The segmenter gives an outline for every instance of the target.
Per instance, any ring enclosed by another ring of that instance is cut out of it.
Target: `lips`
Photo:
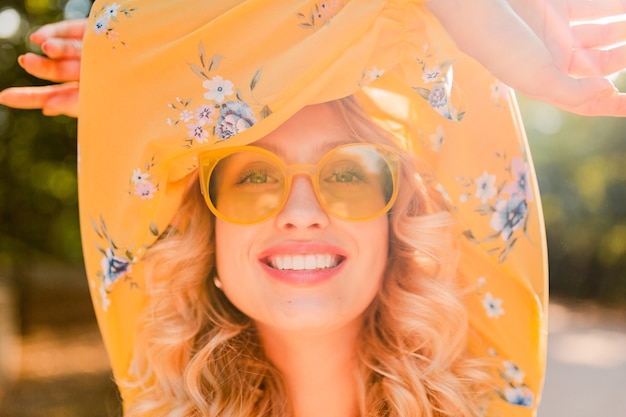
[[[345,259],[343,256],[335,254],[321,253],[317,254],[276,255],[265,257],[266,264],[271,267],[278,270],[304,271],[323,270],[336,267]]]
[[[286,242],[272,246],[259,255],[259,260],[262,267],[270,277],[291,285],[308,286],[321,283],[331,279],[341,273],[346,263],[348,256],[342,248],[335,245],[319,242]]]

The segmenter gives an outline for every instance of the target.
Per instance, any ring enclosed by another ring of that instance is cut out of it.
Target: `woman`
[[[514,87],[577,112],[624,115],[624,99],[601,75],[623,66],[623,59],[608,60],[616,50],[600,53],[571,47],[573,39],[595,48],[607,42],[586,25],[543,33],[544,24],[564,9],[545,7],[543,2],[485,1],[459,5],[454,2],[401,2],[356,1],[346,2],[237,2],[185,8],[181,1],[96,3],[89,21],[82,64],[79,157],[81,220],[86,264],[99,321],[128,412],[137,415],[230,415],[261,413],[308,415],[532,415],[538,402],[545,354],[545,258],[540,211],[531,164],[512,96],[495,77],[457,50],[431,13],[435,13],[458,45]],[[401,162],[397,200],[390,212],[351,223],[327,201],[321,184],[295,174],[285,205],[258,218],[242,218],[244,210],[223,214],[220,176],[215,196],[201,166],[211,166],[211,154],[253,143],[280,156],[285,164],[318,162],[329,126],[354,142],[390,143],[422,158],[417,181],[407,162]],[[288,262],[304,262],[315,254],[315,268],[346,271],[345,287],[334,287],[337,274],[277,273]],[[49,90],[19,90],[17,95],[43,107],[49,98],[73,97],[77,86]],[[446,214],[437,214],[432,189],[437,190],[458,226],[453,235],[457,252],[446,249]],[[588,2],[570,1],[573,17],[596,17],[620,2],[602,2],[606,10],[587,8]],[[491,361],[487,406],[479,408],[484,376],[468,358]],[[216,223],[199,201],[193,177],[198,170]],[[362,292],[353,289],[362,257],[369,273]],[[271,239],[306,240],[303,252],[292,254],[293,243],[271,243]],[[27,68],[42,63],[31,55],[22,61]],[[463,309],[468,313],[471,331],[465,335]],[[314,283],[300,288],[285,278]],[[383,234],[389,225],[389,240],[370,237]],[[458,253],[457,273],[448,272]],[[570,78],[569,72],[590,76],[582,79]],[[5,102],[15,96],[15,90],[2,95]],[[400,288],[412,302],[401,302]],[[514,66],[501,57],[517,58]],[[609,62],[605,68],[588,63]]]
[[[315,416],[320,415],[478,415],[483,376],[477,360],[474,364],[465,355],[467,318],[454,268],[456,255],[448,230],[452,220],[446,211],[438,210],[409,160],[385,133],[370,122],[352,99],[306,107],[251,147],[228,149],[226,157],[210,151],[201,162],[202,189],[194,178],[172,230],[146,253],[153,305],[145,311],[136,348],[137,371],[142,378],[154,377],[149,385],[137,384],[136,406],[129,409],[129,416],[142,409],[158,414]],[[286,184],[274,158],[263,151],[270,150],[287,164],[318,163],[312,181],[298,169]],[[287,200],[278,205],[282,193]],[[210,216],[207,203],[217,217]]]

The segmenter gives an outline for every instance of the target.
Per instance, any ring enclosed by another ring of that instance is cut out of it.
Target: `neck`
[[[259,332],[265,352],[269,359],[281,373],[286,383],[290,402],[295,417],[350,417],[358,415],[356,380],[355,380],[357,365],[356,355],[357,343],[361,320],[331,333],[320,335],[284,332],[258,325]]]

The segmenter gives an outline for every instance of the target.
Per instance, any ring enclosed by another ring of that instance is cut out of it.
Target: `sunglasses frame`
[[[294,175],[308,175],[311,181],[318,204],[325,212],[338,219],[352,221],[363,221],[375,218],[390,210],[397,198],[399,177],[399,151],[388,146],[363,142],[357,142],[338,146],[327,152],[314,164],[306,163],[286,164],[279,156],[265,148],[249,145],[229,147],[202,152],[198,156],[200,185],[202,194],[209,209],[215,216],[231,223],[244,225],[260,223],[274,216],[282,210],[290,195]],[[370,148],[375,150],[385,162],[391,175],[393,190],[388,202],[385,206],[373,214],[368,216],[358,218],[338,216],[325,207],[319,184],[319,174],[326,161],[342,149],[357,148]],[[228,217],[219,211],[211,201],[210,192],[210,177],[220,161],[229,156],[241,152],[253,152],[261,154],[273,160],[284,176],[285,182],[283,194],[277,207],[267,214],[255,220],[239,220]]]

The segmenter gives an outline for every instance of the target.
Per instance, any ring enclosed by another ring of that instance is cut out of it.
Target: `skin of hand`
[[[603,115],[626,116],[626,95],[619,94],[611,82],[603,77],[626,67],[626,46],[611,47],[626,40],[626,22],[616,22],[601,24],[570,24],[605,17],[616,16],[626,12],[626,0],[472,0],[430,0],[425,4],[438,18],[462,50],[476,59],[503,82],[529,97],[547,102],[570,112],[586,115]],[[80,55],[80,41],[85,31],[86,20],[82,19],[45,25],[31,35],[31,41],[40,45],[47,58],[32,54],[23,55],[19,61],[26,71],[38,77],[65,83],[42,87],[11,88],[0,93],[0,103],[19,108],[42,108],[44,114],[53,115],[57,114],[78,115],[78,87]]]
[[[570,112],[590,116],[626,116],[626,95],[619,93],[611,82],[604,77],[626,67],[626,48],[622,46],[611,46],[626,41],[625,23],[621,22],[599,24],[595,23],[580,23],[594,19],[617,16],[626,13],[626,2],[622,0],[472,0],[429,0],[426,5],[440,21],[455,41],[460,49],[477,60],[503,82],[518,91],[534,99],[545,101]]]
[[[86,18],[59,22],[43,26],[31,34],[30,41],[40,46],[45,56],[29,53],[23,55],[18,58],[18,63],[29,73],[36,77],[60,83],[51,85],[38,87],[20,87],[8,88],[0,93],[0,103],[11,107],[27,109],[41,108],[44,115],[59,115],[63,114],[74,117],[78,117],[78,98],[82,41],[87,22]]]

